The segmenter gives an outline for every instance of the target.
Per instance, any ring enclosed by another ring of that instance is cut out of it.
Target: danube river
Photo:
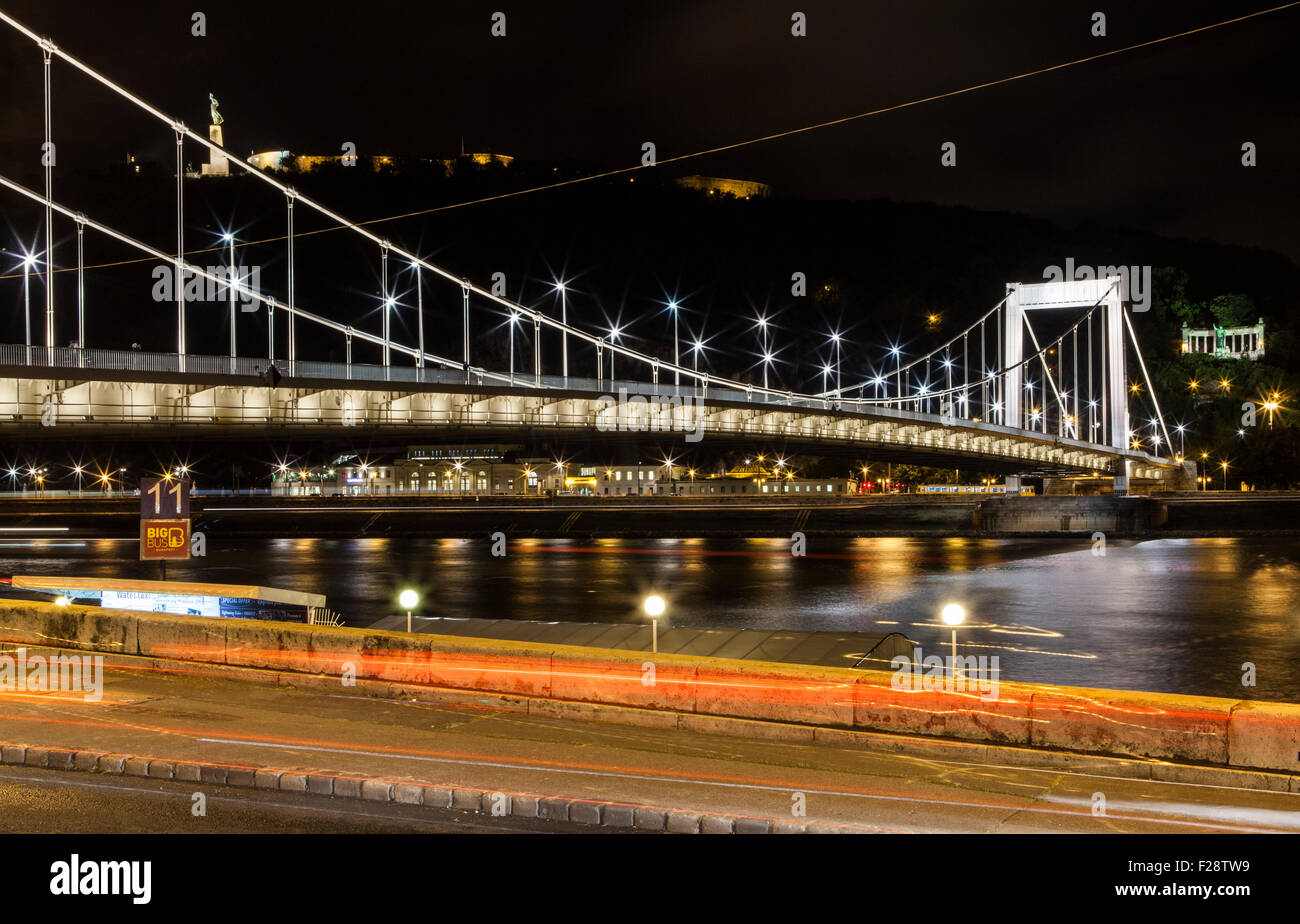
[[[257,539],[210,547],[206,558],[169,566],[169,578],[270,585],[324,593],[349,626],[365,626],[397,611],[396,595],[408,585],[421,591],[423,615],[601,622],[636,622],[642,597],[653,591],[667,598],[672,625],[903,633],[920,644],[924,654],[945,653],[950,636],[936,614],[946,602],[962,602],[970,615],[958,638],[967,654],[998,655],[1002,679],[1300,702],[1300,540],[1293,538],[1172,539],[1109,543],[1100,555],[1087,541],[900,538],[810,541],[807,557],[793,558],[784,540],[514,540],[503,557],[492,556],[489,540],[416,539]],[[158,577],[158,566],[138,562],[133,540],[0,541],[0,574],[16,573]],[[1241,684],[1246,663],[1254,664],[1256,686]]]

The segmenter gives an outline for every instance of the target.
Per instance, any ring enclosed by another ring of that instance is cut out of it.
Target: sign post
[[[187,479],[142,478],[140,484],[141,513],[140,532],[140,561],[156,560],[161,562],[162,576],[166,580],[166,561],[172,559],[186,560],[190,558],[190,497],[191,481]]]

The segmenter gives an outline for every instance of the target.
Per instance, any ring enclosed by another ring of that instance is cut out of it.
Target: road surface
[[[165,759],[365,777],[547,797],[592,800],[792,822],[843,826],[865,832],[1292,832],[1300,830],[1300,794],[1257,791],[1232,785],[1194,785],[1098,775],[1059,767],[1023,767],[975,757],[966,749],[938,743],[919,756],[866,747],[842,747],[545,717],[487,698],[458,703],[371,698],[359,687],[298,688],[242,678],[262,675],[201,667],[161,668],[142,659],[108,659],[102,700],[92,703],[79,694],[5,694],[0,697],[0,743],[85,750]],[[404,812],[427,823],[429,809],[392,806],[315,812],[314,804],[344,801],[324,796],[283,797],[179,783],[176,792],[213,791],[215,805],[237,830],[298,830],[315,825],[397,825],[410,823]],[[2,804],[19,806],[37,790],[63,800],[83,801],[93,810],[57,815],[57,830],[112,828],[111,804],[130,805],[142,824],[166,825],[157,793],[171,791],[153,781],[111,782],[97,794],[41,781],[54,777],[17,767]],[[519,819],[472,815],[471,825],[510,829]],[[104,775],[61,771],[61,778],[103,782]],[[19,812],[13,824],[39,823],[38,817]],[[463,824],[449,814],[434,823]],[[1135,775],[1141,766],[1116,762]]]

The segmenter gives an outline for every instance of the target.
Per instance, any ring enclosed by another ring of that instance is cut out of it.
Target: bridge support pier
[[[1123,473],[1116,473],[1113,479],[1113,494],[1117,496],[1125,496],[1129,494],[1130,482],[1130,462],[1126,460],[1122,462],[1123,468]]]

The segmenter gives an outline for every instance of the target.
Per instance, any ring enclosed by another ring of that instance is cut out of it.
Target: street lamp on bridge
[[[763,386],[765,390],[768,388],[768,366],[772,360],[772,356],[768,344],[768,322],[765,314],[760,314],[756,317],[755,326],[759,330],[761,337],[761,354],[763,365]]]
[[[612,387],[615,376],[615,364],[614,366],[615,352],[613,348],[616,341],[620,340],[622,328],[617,324],[612,324],[609,330],[608,339],[610,346],[610,382]]]
[[[692,368],[693,372],[698,372],[700,356],[706,348],[704,339],[699,336],[695,336],[690,350],[693,354],[692,361]],[[699,394],[700,384],[700,379],[696,375],[695,382],[696,393]]]
[[[674,372],[675,382],[675,386],[680,386],[680,363],[679,348],[680,344],[679,333],[679,306],[675,299],[669,301],[668,305],[668,309],[671,313],[673,318],[674,344],[674,365],[678,367]]]
[[[28,253],[24,250],[22,262],[24,283],[23,282],[25,328],[26,362],[30,364],[31,360],[32,339],[30,309],[30,274],[37,261],[35,255]]]
[[[842,383],[841,368],[841,342],[843,338],[840,332],[832,330],[829,335],[831,344],[834,346],[834,361],[836,392],[836,397],[841,398]]]
[[[565,282],[556,280],[554,284],[554,289],[559,292],[561,303],[561,323],[566,326],[562,333],[562,375],[567,385],[568,373],[567,321],[567,288]]]
[[[896,364],[896,396],[901,399],[902,396],[901,371],[901,349],[895,345],[891,345],[890,352],[895,358]],[[901,411],[902,407],[901,401],[896,405]]]
[[[514,381],[515,351],[515,329],[519,322],[520,315],[516,309],[511,309],[509,315],[508,327],[509,345],[509,381],[512,385]]]
[[[236,369],[237,346],[236,329],[236,300],[238,284],[238,278],[235,260],[235,235],[230,231],[222,233],[222,240],[228,244],[228,271],[229,319],[230,330],[229,334],[230,346],[231,374],[235,373]]]

